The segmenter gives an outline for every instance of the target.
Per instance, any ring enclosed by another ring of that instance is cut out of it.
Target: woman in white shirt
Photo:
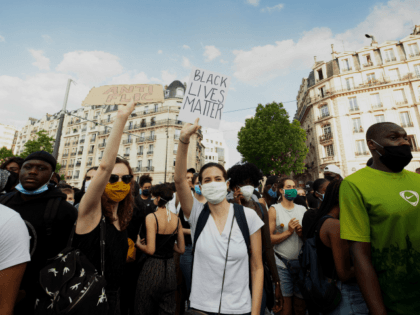
[[[244,207],[244,212],[250,235],[250,257],[248,253],[244,238],[235,218],[233,206],[226,199],[228,185],[225,168],[217,163],[207,163],[200,171],[199,176],[200,188],[203,195],[207,200],[210,211],[210,216],[199,237],[195,246],[190,303],[191,308],[210,314],[216,313],[227,314],[249,314],[256,315],[260,313],[264,274],[262,261],[261,230],[263,223],[256,213],[251,209]],[[196,133],[199,128],[197,119],[194,124],[187,124],[182,128],[179,140],[174,179],[179,200],[185,216],[191,227],[191,235],[193,240],[198,219],[205,206],[193,197],[185,176],[187,166],[188,146],[191,136]],[[252,283],[252,299],[249,287],[250,279]],[[227,249],[228,251],[228,259],[225,267]],[[251,270],[251,279],[247,276]]]

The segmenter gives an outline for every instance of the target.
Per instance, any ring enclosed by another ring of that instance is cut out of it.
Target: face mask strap
[[[382,145],[378,144],[375,140],[371,139],[370,140],[372,141],[376,144],[383,148],[384,148]],[[381,156],[383,155],[379,153],[378,150],[375,149],[376,152]]]

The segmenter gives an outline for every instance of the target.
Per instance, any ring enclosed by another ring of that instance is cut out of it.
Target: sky
[[[187,81],[192,66],[221,73],[232,78],[229,94],[225,103],[225,112],[220,128],[229,147],[229,167],[241,159],[237,150],[237,133],[247,119],[253,115],[258,104],[282,102],[292,119],[296,110],[296,97],[303,77],[307,77],[315,60],[331,60],[331,43],[337,52],[354,51],[371,43],[363,34],[373,34],[379,43],[388,40],[399,40],[410,34],[415,24],[420,24],[420,0],[365,1],[306,1],[237,0],[189,1],[184,0],[136,1],[39,1],[3,1],[0,13],[0,123],[12,125],[20,129],[30,117],[40,118],[46,113],[57,113],[62,107],[68,77],[78,83],[71,86],[67,109],[78,109],[91,88],[107,84],[119,84],[150,83],[168,85],[174,80]]]

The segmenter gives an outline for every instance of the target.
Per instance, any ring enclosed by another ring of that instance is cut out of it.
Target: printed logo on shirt
[[[415,207],[419,202],[419,195],[417,192],[409,190],[404,191],[400,192],[400,196],[405,200]]]

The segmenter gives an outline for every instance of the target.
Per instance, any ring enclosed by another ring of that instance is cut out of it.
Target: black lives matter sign
[[[218,129],[222,118],[222,113],[223,113],[231,79],[230,77],[213,72],[196,68],[193,68],[191,72],[189,80],[180,113],[179,114],[179,120],[186,122],[194,123],[196,118],[200,118],[200,125],[206,127]]]

